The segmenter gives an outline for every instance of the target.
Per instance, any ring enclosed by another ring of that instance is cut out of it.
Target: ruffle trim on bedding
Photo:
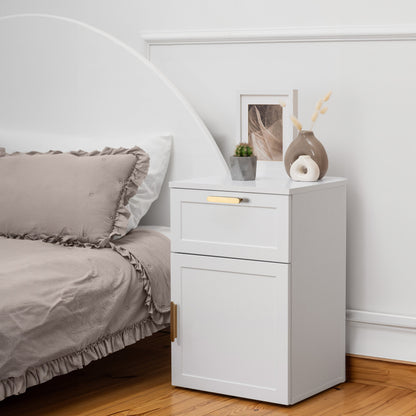
[[[108,235],[98,239],[94,242],[82,241],[79,236],[65,234],[65,228],[59,235],[33,234],[18,234],[10,233],[1,235],[8,238],[19,239],[39,240],[50,243],[68,246],[95,248],[100,248],[109,247],[109,243],[112,239],[120,237],[126,234],[128,222],[130,215],[128,208],[128,202],[131,197],[134,196],[147,175],[150,163],[149,155],[141,148],[136,146],[130,149],[122,148],[113,148],[107,147],[100,151],[97,150],[89,152],[80,150],[68,152],[68,153],[79,157],[90,156],[131,154],[136,157],[136,161],[120,193],[111,229]],[[34,151],[25,153],[27,155],[54,154],[61,154],[65,152],[49,150],[51,151],[43,153]],[[23,154],[19,152],[8,154],[0,152],[0,157],[7,156],[15,156]]]
[[[139,276],[143,281],[143,287],[145,291],[146,295],[145,304],[151,317],[152,317],[155,322],[159,322],[163,315],[161,315],[170,312],[170,305],[157,305],[154,301],[152,296],[152,292],[150,280],[145,269],[142,264],[133,254],[123,247],[110,243],[110,247],[128,261],[134,268],[138,272]]]
[[[81,350],[53,360],[36,367],[30,368],[21,376],[8,378],[0,381],[0,401],[9,396],[24,393],[29,387],[43,383],[51,379],[56,376],[66,374],[72,371],[83,368],[91,362],[107,356],[112,353],[120,350],[166,327],[169,323],[169,316],[165,315],[159,324],[154,323],[151,317],[139,323],[137,323],[118,332],[107,336]]]
[[[113,229],[108,238],[105,244],[106,247],[111,239],[121,237],[126,234],[129,219],[131,214],[128,208],[128,201],[134,196],[146,177],[150,166],[150,159],[148,154],[142,149],[136,146],[128,150],[124,148],[115,149],[106,147],[101,153],[114,155],[123,154],[133,154],[136,158],[136,162],[120,195],[118,203],[118,207],[113,224]]]

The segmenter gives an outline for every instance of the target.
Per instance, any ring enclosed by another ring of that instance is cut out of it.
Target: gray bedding
[[[167,326],[169,322],[170,289],[169,240],[161,234],[151,231],[134,231],[123,238],[111,244],[111,248],[95,249],[62,246],[40,241],[9,239],[0,237],[0,401],[9,395],[22,393],[29,387],[86,365],[90,362],[118,350]]]

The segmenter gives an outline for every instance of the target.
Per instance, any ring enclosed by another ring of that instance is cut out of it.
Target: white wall
[[[139,34],[140,30],[140,20],[144,18],[141,8],[141,2],[133,0],[23,0],[0,0],[0,15],[35,13],[56,15],[78,20],[98,28],[116,37],[142,52],[144,44]]]
[[[316,134],[326,146],[330,161],[329,175],[344,175],[349,179],[348,226],[348,264],[349,352],[386,357],[416,362],[416,276],[413,259],[415,245],[416,220],[414,214],[416,203],[414,161],[416,146],[412,125],[415,108],[416,40],[404,41],[310,42],[288,42],[241,44],[165,45],[151,46],[151,59],[182,91],[202,117],[225,155],[229,156],[236,139],[237,91],[257,91],[300,89],[299,111],[302,121],[309,118],[315,101],[330,89],[334,91],[329,110],[316,127]],[[82,0],[1,0],[0,15],[31,12],[55,14],[82,20],[114,35],[141,51],[145,51],[145,45],[139,33],[148,32],[282,28],[303,26],[308,31],[310,27],[327,26],[357,30],[357,25],[373,27],[398,25],[411,32],[415,28],[416,4],[412,0],[388,1],[364,1],[299,0],[295,1],[187,0],[118,1]]]
[[[80,20],[108,32],[141,51],[145,49],[139,32],[146,31],[205,30],[210,29],[253,28],[268,28],[298,26],[361,25],[412,24],[415,20],[414,0],[365,0],[317,0],[311,1],[303,0],[135,0],[0,0],[0,15],[24,13],[44,13],[58,15]]]

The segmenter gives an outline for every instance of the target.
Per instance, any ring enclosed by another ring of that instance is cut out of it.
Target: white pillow
[[[147,212],[152,204],[158,197],[165,178],[169,163],[172,144],[172,136],[169,135],[165,136],[153,137],[136,141],[136,145],[146,151],[150,157],[150,164],[147,176],[139,188],[135,196],[130,199],[127,208],[131,214],[127,226],[127,232],[137,227],[141,219]]]

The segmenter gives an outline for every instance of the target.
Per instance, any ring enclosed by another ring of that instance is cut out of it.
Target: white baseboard
[[[378,313],[355,310],[347,310],[347,353],[403,361],[416,362],[416,317]]]

